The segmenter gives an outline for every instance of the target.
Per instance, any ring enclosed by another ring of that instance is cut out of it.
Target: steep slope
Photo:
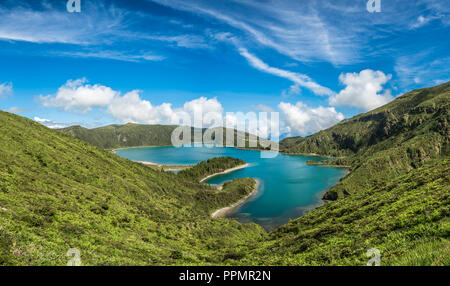
[[[450,160],[442,159],[430,162],[404,175],[370,188],[362,188],[355,194],[325,205],[287,224],[272,232],[268,241],[262,242],[259,249],[252,251],[252,256],[246,257],[244,263],[255,264],[265,263],[279,265],[365,265],[369,259],[365,254],[369,249],[376,248],[381,252],[381,265],[450,265]]]
[[[236,180],[219,192],[205,184],[183,180],[171,172],[161,172],[140,164],[134,163],[38,124],[28,119],[0,111],[0,265],[65,265],[68,260],[65,253],[71,248],[77,248],[81,251],[83,265],[100,264],[113,265],[132,264],[219,264],[225,262],[228,249],[236,249],[242,244],[249,243],[265,235],[263,229],[255,225],[242,225],[236,221],[224,219],[211,219],[210,214],[215,210],[233,203],[253,190],[255,182],[251,179]],[[238,199],[234,193],[240,194]]]
[[[349,175],[324,195],[326,199],[336,199],[355,192],[362,188],[370,187],[408,172],[421,166],[428,161],[449,155],[450,123],[450,82],[439,86],[413,91],[402,96],[387,105],[344,121],[328,129],[305,138],[298,137],[285,139],[280,144],[280,151],[288,153],[312,153],[340,158],[330,163],[336,165],[346,165],[351,166]]]
[[[92,129],[88,129],[80,126],[73,126],[57,130],[62,133],[77,138],[95,146],[106,149],[131,147],[148,146],[167,146],[172,145],[171,138],[172,132],[178,127],[174,125],[145,125],[130,123],[123,125],[111,125]],[[237,146],[238,137],[243,138],[245,147],[249,147],[249,134],[235,130],[233,130],[235,146]],[[227,133],[227,129],[223,128],[223,144],[226,144]],[[194,130],[201,131],[198,129],[191,128],[191,141],[194,142]],[[201,130],[202,134],[205,134],[206,129]],[[260,138],[258,140],[268,141]]]

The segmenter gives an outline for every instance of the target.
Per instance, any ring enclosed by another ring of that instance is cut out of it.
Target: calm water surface
[[[285,223],[290,219],[296,218],[322,203],[321,197],[324,192],[339,181],[346,174],[346,169],[317,166],[309,166],[304,163],[308,160],[320,160],[320,157],[296,156],[279,154],[276,158],[261,159],[259,151],[239,150],[234,148],[206,147],[187,147],[177,148],[171,147],[154,147],[123,149],[115,151],[119,156],[136,161],[147,161],[164,164],[181,165],[191,165],[214,157],[229,156],[242,159],[251,165],[247,168],[223,175],[213,177],[205,182],[212,184],[221,184],[234,178],[249,177],[259,179],[261,183],[257,194],[228,216],[243,222],[254,222],[259,224],[269,231]]]

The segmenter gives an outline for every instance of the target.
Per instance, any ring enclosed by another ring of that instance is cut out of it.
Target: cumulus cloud
[[[99,108],[104,112],[111,115],[116,119],[124,123],[131,122],[153,124],[183,124],[195,126],[202,125],[208,127],[215,122],[210,117],[222,116],[223,108],[220,102],[215,98],[210,99],[203,97],[186,102],[183,107],[177,108],[173,108],[171,103],[163,103],[160,105],[154,105],[149,101],[142,98],[140,90],[134,90],[122,95],[120,92],[99,84],[91,85],[84,79],[70,80],[60,87],[55,95],[40,96],[41,103],[47,107],[56,107],[68,111],[85,114],[94,108]],[[203,118],[203,122],[195,122],[195,118]]]
[[[141,98],[138,90],[134,90],[122,96],[115,96],[108,105],[107,112],[108,113],[121,122],[130,122],[154,124],[163,123],[171,123],[176,122],[178,117],[172,109],[171,104],[167,103],[164,103],[159,106],[153,106],[150,101],[145,100]]]
[[[391,79],[391,74],[387,75],[380,71],[375,71],[367,69],[357,73],[351,73],[341,74],[339,77],[340,82],[347,86],[336,95],[330,97],[329,102],[331,106],[340,106],[345,105],[357,107],[367,111],[372,110],[389,102],[394,99],[391,95],[390,90],[386,90],[382,93],[383,89],[383,85]]]
[[[104,107],[110,104],[110,103],[119,93],[108,87],[96,84],[97,85],[92,85],[86,84],[87,80],[83,78],[84,79],[71,80],[67,81],[66,84],[59,88],[56,96],[40,96],[40,99],[44,106],[49,107],[55,107],[62,108],[67,111],[68,110],[75,111],[81,113],[85,113],[89,111],[94,107]]]
[[[278,106],[282,113],[282,117],[287,125],[289,132],[295,132],[304,135],[314,133],[332,126],[344,119],[344,115],[342,113],[338,112],[332,107],[324,107],[320,106],[316,108],[312,108],[299,101],[295,105],[285,102],[281,102]]]
[[[4,83],[0,84],[0,97],[5,97],[10,94],[12,93],[12,87],[13,89],[12,83],[8,82],[6,83]]]

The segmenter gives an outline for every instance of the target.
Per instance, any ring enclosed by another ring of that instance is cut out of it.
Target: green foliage
[[[124,125],[111,125],[92,129],[88,129],[80,126],[73,126],[57,130],[62,133],[79,139],[88,143],[104,149],[110,149],[128,147],[151,146],[172,146],[171,136],[173,131],[179,126],[171,125],[142,125],[133,123],[129,123]],[[234,146],[250,147],[250,143],[251,138],[249,133],[245,133],[240,131],[223,128],[213,128],[211,131],[211,138],[205,135],[206,129],[191,128],[191,142],[196,142],[196,132],[205,137],[202,142],[209,143],[215,143],[216,131],[223,131],[223,139],[222,144],[226,145],[228,132],[234,135],[233,139]],[[262,140],[267,141],[258,137],[256,143]]]
[[[92,129],[88,129],[80,126],[74,126],[58,130],[64,134],[72,136],[96,146],[106,149],[125,147],[146,146],[162,146],[171,145],[171,135],[177,126],[171,125],[142,125],[131,123],[123,125],[111,125]]]
[[[229,169],[245,164],[246,163],[242,160],[230,157],[218,157],[216,158],[209,159],[198,164],[191,168],[188,168],[180,171],[178,174],[179,177],[196,181],[199,181],[207,176],[222,172]]]
[[[171,172],[163,172],[119,157],[111,153],[69,137],[24,118],[0,111],[0,265],[65,265],[69,258],[65,256],[68,249],[77,247],[81,251],[83,265],[210,265],[222,263],[224,253],[230,248],[236,248],[265,236],[263,229],[253,224],[243,225],[231,219],[211,219],[210,214],[217,209],[232,204],[242,198],[254,184],[253,179],[240,179],[228,184],[219,192],[206,184],[184,180]]]

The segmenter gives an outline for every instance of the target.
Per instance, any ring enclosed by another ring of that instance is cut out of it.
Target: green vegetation
[[[182,170],[177,175],[182,178],[197,181],[199,181],[208,176],[225,171],[225,170],[240,166],[246,163],[242,160],[230,157],[219,157],[217,158],[213,158],[202,162],[194,166],[194,167]]]
[[[73,126],[57,130],[62,133],[77,138],[90,144],[105,149],[110,149],[131,147],[154,146],[167,146],[172,145],[171,138],[172,132],[178,127],[174,125],[145,125],[129,123],[124,125],[111,125],[92,129],[88,129],[80,126]],[[234,135],[234,146],[238,145],[238,139],[241,143],[242,147],[249,148],[250,134],[234,130],[230,130]],[[199,131],[204,137],[206,129],[191,128],[191,140],[193,143],[195,138],[194,133]],[[223,127],[223,144],[226,145],[227,129]],[[212,131],[217,131],[221,128],[213,128],[211,133],[213,141],[215,138],[215,133]],[[257,137],[259,143],[261,140],[268,141]],[[206,141],[206,143],[215,143]]]
[[[147,146],[162,146],[171,145],[171,135],[177,126],[171,125],[142,125],[131,123],[123,125],[111,125],[92,129],[88,129],[80,126],[73,126],[58,130],[64,134],[69,135],[104,149],[110,149],[124,147]]]
[[[328,129],[305,138],[298,137],[285,139],[280,144],[280,151],[293,154],[311,153],[339,158],[323,164],[342,165],[351,166],[349,175],[325,194],[325,198],[334,200],[388,181],[422,166],[427,162],[449,155],[450,121],[450,82],[445,84],[431,88],[412,91],[398,98],[391,103],[367,113],[359,115],[344,121]]]
[[[184,180],[170,172],[163,172],[121,158],[111,153],[69,137],[24,118],[0,111],[0,265],[65,265],[69,259],[65,256],[69,248],[81,249],[83,265],[164,265],[181,264],[206,265],[227,263],[228,249],[237,249],[243,244],[249,244],[265,235],[264,230],[255,224],[243,225],[230,219],[211,219],[210,214],[215,210],[232,204],[246,194],[255,183],[252,179],[240,179],[224,186],[223,191],[218,191],[206,184]]]
[[[381,265],[450,265],[450,218],[450,160],[443,160],[439,162],[433,162],[414,170],[387,183],[382,183],[320,207],[296,220],[290,222],[271,233],[269,239],[261,244],[260,248],[238,263],[288,265],[365,265],[367,261],[366,251],[372,247],[381,250]]]
[[[244,163],[234,158],[213,159],[176,174],[130,161],[24,118],[0,111],[0,265],[65,265],[69,259],[65,254],[69,248],[80,248],[84,265],[366,265],[366,250],[377,247],[381,252],[381,265],[450,265],[450,206],[449,109],[450,83],[435,87],[411,92],[376,110],[353,118],[307,138],[288,138],[281,144],[285,153],[315,153],[339,158],[318,164],[351,165],[351,172],[327,193],[326,197],[336,199],[269,233],[254,224],[242,224],[234,220],[209,217],[216,210],[232,204],[249,194],[256,186],[252,178],[237,179],[227,183],[219,190],[197,181],[204,176]],[[120,147],[112,144],[106,148]]]

